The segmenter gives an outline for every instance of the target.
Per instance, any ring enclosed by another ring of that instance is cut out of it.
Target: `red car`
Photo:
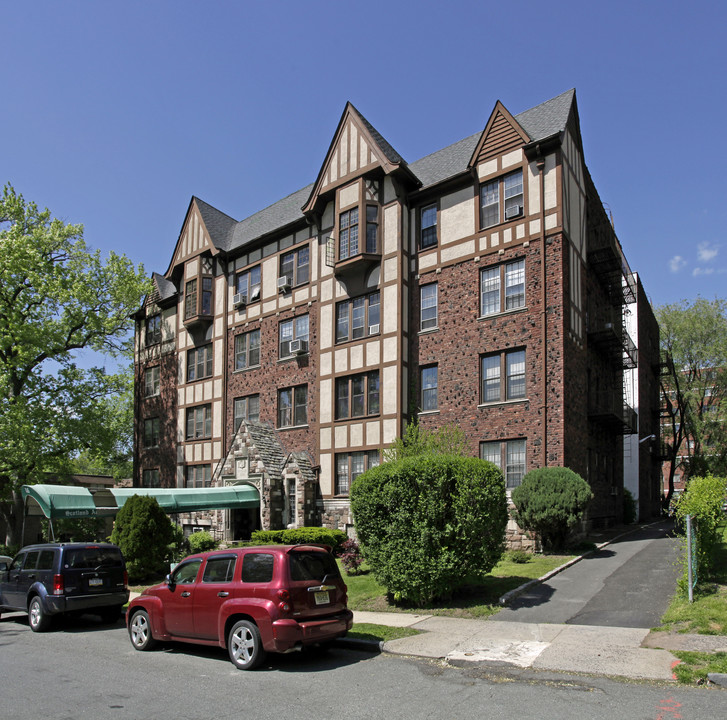
[[[352,626],[353,614],[347,607],[347,591],[331,549],[312,545],[275,545],[212,551],[189,556],[178,565],[162,584],[148,588],[129,603],[126,620],[132,646],[138,650],[149,650],[159,641],[178,641],[226,647],[232,662],[240,669],[252,669],[262,663],[267,652],[286,653],[308,645],[325,643],[344,636]]]

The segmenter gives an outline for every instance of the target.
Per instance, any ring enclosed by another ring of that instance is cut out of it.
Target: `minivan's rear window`
[[[119,550],[112,548],[89,547],[87,548],[69,549],[66,554],[65,559],[65,566],[69,568],[82,569],[95,569],[99,567],[122,567],[122,556]]]
[[[293,551],[289,553],[291,580],[295,581],[308,580],[313,580],[321,582],[326,576],[337,577],[340,575],[338,567],[332,554],[327,552],[309,551]]]
[[[259,553],[249,552],[244,555],[242,567],[242,582],[266,583],[272,581],[274,564],[274,555],[267,553]]]

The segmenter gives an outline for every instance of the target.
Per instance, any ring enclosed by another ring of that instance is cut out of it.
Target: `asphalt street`
[[[661,617],[667,608],[680,570],[678,559],[680,542],[673,534],[671,521],[665,520],[620,538],[516,598],[495,616],[498,622],[550,623],[629,628],[649,628],[658,625]]]

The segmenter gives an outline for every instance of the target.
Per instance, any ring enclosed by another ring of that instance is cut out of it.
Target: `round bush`
[[[191,554],[198,553],[216,549],[218,543],[215,540],[209,532],[205,531],[198,531],[189,535],[188,542]]]
[[[375,577],[395,598],[420,606],[433,600],[446,597],[469,580],[484,577],[502,556],[508,514],[505,489],[501,473],[493,464],[479,459],[448,455],[422,455],[385,463],[366,472],[353,483],[350,494],[351,506],[360,547]]]
[[[561,467],[546,467],[532,470],[524,476],[521,484],[512,490],[512,500],[516,508],[515,519],[521,527],[539,534],[544,547],[551,549],[559,549],[564,548],[569,532],[578,525],[593,494],[587,482],[572,470]]]

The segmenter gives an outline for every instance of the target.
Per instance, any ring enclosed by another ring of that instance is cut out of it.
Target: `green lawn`
[[[516,563],[506,558],[501,561],[485,579],[464,587],[456,593],[449,601],[436,603],[419,608],[396,604],[388,598],[385,588],[378,583],[365,565],[360,575],[343,575],[348,588],[349,607],[355,611],[398,612],[404,611],[464,618],[482,618],[496,613],[500,608],[498,601],[503,594],[518,587],[529,580],[535,579],[558,567],[574,557],[570,555],[534,555],[527,563]]]

